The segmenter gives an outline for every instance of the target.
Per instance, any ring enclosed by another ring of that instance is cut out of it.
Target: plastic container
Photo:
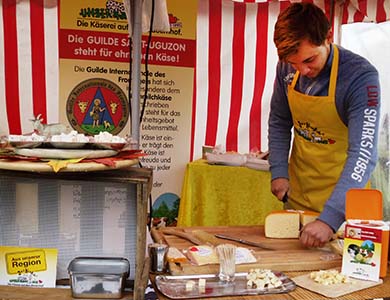
[[[71,289],[73,298],[99,298],[114,299],[121,298],[124,290],[126,280],[130,271],[130,266],[129,262],[126,258],[108,257],[77,257],[71,261],[68,267],[68,271],[70,278]]]

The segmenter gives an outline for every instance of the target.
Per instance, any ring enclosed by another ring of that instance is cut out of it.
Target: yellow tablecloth
[[[267,171],[261,171],[243,167],[215,165],[210,165],[204,160],[198,160],[187,164],[181,196],[178,218],[178,226],[204,226],[263,225],[265,217],[268,213],[274,210],[283,209],[283,204],[270,192],[270,173]]]

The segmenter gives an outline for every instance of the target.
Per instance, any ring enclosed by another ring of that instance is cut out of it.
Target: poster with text
[[[148,33],[144,33],[141,44],[142,48],[140,111],[140,149],[148,155],[140,159],[141,166],[153,169],[153,217],[165,217],[167,225],[174,224],[177,214],[185,168],[189,161],[193,92],[194,72],[196,60],[196,32],[197,0],[186,1],[185,6],[181,0],[167,0],[170,28],[170,32],[153,32],[150,39]],[[121,1],[102,0],[66,1],[62,0],[60,4],[59,19],[60,117],[62,122],[70,124],[75,130],[90,135],[105,131],[122,136],[131,134],[131,108],[129,103],[131,82],[131,41],[129,37],[129,29],[124,6]]]

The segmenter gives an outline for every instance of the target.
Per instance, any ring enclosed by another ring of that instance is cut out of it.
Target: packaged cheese
[[[365,280],[379,281],[379,277],[385,277],[387,273],[387,263],[389,240],[389,226],[386,222],[378,220],[347,220],[345,231],[342,266],[342,273],[349,276]]]
[[[206,245],[199,245],[197,246],[193,246],[189,247],[187,251],[187,255],[190,260],[197,265],[215,264],[220,262],[219,261],[218,257],[214,248]]]
[[[300,229],[300,215],[298,211],[292,210],[283,210],[277,211],[272,212],[266,216],[265,221],[265,236],[269,238],[298,238]]]

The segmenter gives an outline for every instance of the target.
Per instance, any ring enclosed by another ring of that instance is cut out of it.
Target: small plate
[[[117,142],[119,143],[93,143],[93,144],[96,148],[110,150],[114,150],[118,151],[123,149],[127,144],[128,143],[123,143]]]
[[[246,160],[246,156],[238,153],[226,153],[220,154],[210,153],[206,153],[207,162],[210,164],[224,165],[231,166],[241,166],[245,164]]]
[[[170,276],[158,275],[155,280],[158,289],[166,296],[173,299],[179,299],[200,298],[226,296],[275,294],[288,293],[296,288],[296,284],[289,278],[281,272],[272,272],[282,281],[283,285],[277,288],[264,289],[248,288],[247,285],[247,273],[236,273],[234,282],[228,283],[221,282],[215,274],[194,275]],[[206,279],[206,286],[203,292],[200,290],[197,283],[200,278]],[[186,283],[190,280],[195,281],[194,288],[190,291],[186,291]]]

